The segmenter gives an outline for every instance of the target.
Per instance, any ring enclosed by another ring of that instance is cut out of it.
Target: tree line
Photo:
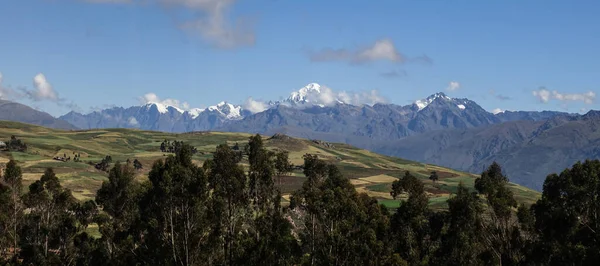
[[[183,148],[184,144],[184,142],[175,140],[171,141],[165,139],[163,142],[161,142],[160,148],[161,152],[174,153],[180,152],[178,151]],[[197,153],[197,148],[193,147],[190,147],[193,154]]]
[[[130,164],[115,163],[93,200],[82,202],[76,200],[68,189],[63,188],[53,170],[49,169],[27,189],[22,188],[22,172],[14,160],[8,162],[0,179],[0,264],[21,265],[591,265],[600,260],[600,215],[600,161],[584,161],[561,173],[549,175],[545,182],[542,197],[533,206],[519,205],[500,166],[494,162],[475,181],[473,190],[460,184],[448,201],[448,210],[431,211],[423,183],[409,172],[392,184],[391,196],[402,197],[400,207],[392,213],[375,199],[357,191],[337,167],[309,154],[304,156],[304,173],[306,180],[301,188],[291,194],[289,206],[282,206],[282,196],[275,183],[276,177],[290,165],[286,154],[277,154],[264,149],[261,136],[250,137],[247,150],[248,166],[244,168],[234,151],[227,145],[218,145],[213,157],[200,167],[192,162],[192,148],[184,143],[175,154],[153,164],[146,182],[135,182],[135,171]],[[101,236],[95,238],[88,233],[90,224],[97,225]]]

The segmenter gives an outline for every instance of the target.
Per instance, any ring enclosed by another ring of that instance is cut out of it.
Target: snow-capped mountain
[[[325,134],[332,141],[339,141],[346,142],[348,137],[365,137],[369,139],[397,139],[433,130],[452,128],[468,128],[499,123],[500,119],[486,111],[474,102],[467,99],[451,98],[440,92],[406,106],[379,103],[372,106],[366,105],[359,106],[347,104],[338,104],[326,106],[321,106],[317,103],[312,103],[312,108],[299,108],[283,104],[260,113],[254,114],[234,123],[228,123],[216,130],[261,133],[271,133],[285,129],[286,134],[302,137],[315,137]],[[308,100],[306,96],[310,93],[317,93],[317,87],[311,84],[295,93],[293,93],[289,99],[303,104]]]
[[[379,103],[372,105],[354,105],[345,103],[338,98],[345,95],[332,93],[331,89],[316,83],[309,84],[293,92],[284,101],[268,102],[265,111],[253,113],[240,106],[224,101],[206,108],[194,108],[186,110],[173,106],[154,102],[143,105],[126,108],[119,107],[93,112],[89,114],[69,113],[59,118],[83,129],[124,127],[173,132],[181,132],[205,130],[243,131],[257,133],[265,133],[282,129],[294,128],[290,134],[307,138],[305,130],[320,134],[327,134],[334,141],[347,141],[346,137],[353,136],[366,137],[370,139],[397,139],[433,130],[453,128],[463,129],[499,123],[505,121],[529,119],[534,120],[555,115],[551,114],[540,115],[536,112],[514,114],[502,113],[495,115],[483,109],[476,103],[468,99],[452,98],[440,92],[405,106]]]
[[[531,136],[535,136],[539,130],[547,130],[568,120],[569,114],[557,112],[505,112],[494,114],[485,110],[474,101],[462,98],[453,98],[439,92],[404,106],[393,104],[354,105],[338,100],[345,95],[332,93],[327,87],[312,83],[291,93],[289,97],[279,102],[268,102],[264,111],[252,113],[240,106],[223,101],[213,106],[185,110],[159,103],[152,103],[127,108],[117,107],[85,114],[71,112],[59,118],[79,128],[136,128],[172,132],[206,131],[207,130],[266,134],[283,133],[291,136],[337,142],[342,142],[381,153],[472,171],[488,160],[501,159],[504,150],[521,144]],[[483,144],[472,145],[467,141],[476,137],[488,138]],[[516,171],[511,173],[525,176],[528,174]],[[507,128],[502,125],[507,121]]]
[[[346,104],[338,96],[329,89],[317,83],[310,83],[296,91],[292,92],[288,98],[283,102],[294,106],[304,108],[309,108],[313,106],[317,106],[321,107],[330,106],[336,104]]]
[[[419,100],[415,101],[414,105],[417,107],[417,111],[420,111],[424,109],[432,103],[436,101],[436,100],[444,102],[449,102],[455,105],[458,109],[462,110],[466,109],[468,105],[470,105],[477,104],[467,99],[453,98],[449,97],[445,94],[442,92],[438,92],[424,99]]]
[[[221,102],[216,105],[205,108],[194,108],[187,110],[183,110],[178,107],[155,102],[151,102],[140,106],[135,106],[127,108],[117,107],[94,112],[87,114],[83,114],[71,112],[59,118],[65,121],[71,121],[76,127],[84,129],[99,128],[136,128],[148,130],[155,130],[171,132],[182,132],[202,130],[209,130],[222,125],[228,121],[242,119],[250,113],[238,105],[234,105],[226,102]]]
[[[205,111],[205,109],[199,108],[193,108],[186,112],[191,116],[192,120],[193,119],[197,117],[204,111]]]
[[[440,92],[438,93],[436,93],[424,99],[418,100],[414,103],[417,107],[419,111],[423,109],[433,102],[434,101],[439,98],[443,100],[451,100],[453,99],[449,97],[444,94],[445,93]]]
[[[308,103],[311,101],[310,99],[312,95],[320,94],[321,92],[321,85],[316,83],[311,83],[296,91],[291,93],[291,94],[287,99],[286,101],[291,103],[302,104]]]
[[[159,113],[163,114],[166,114],[172,112],[177,112],[181,114],[183,114],[184,111],[178,107],[167,105],[160,103],[159,103],[152,102],[148,103],[143,106],[146,110],[151,111],[149,110],[156,109]]]
[[[236,120],[241,119],[245,116],[243,116],[244,111],[241,106],[237,106],[224,101],[223,101],[214,106],[211,106],[205,109],[209,111],[210,112],[216,112],[223,115],[226,119],[231,120]]]

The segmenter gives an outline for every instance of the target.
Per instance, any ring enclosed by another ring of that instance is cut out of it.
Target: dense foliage
[[[110,164],[112,161],[112,157],[109,155],[108,155],[99,162],[100,163],[95,164],[95,168],[102,171],[108,171],[110,166]]]
[[[160,151],[162,152],[173,153],[177,153],[182,149],[184,145],[184,141],[176,141],[178,140],[170,141],[165,139],[161,144],[160,147]],[[190,147],[192,152],[193,153],[197,153],[197,149],[194,147]]]
[[[302,188],[291,194],[289,207],[281,206],[282,198],[277,186],[277,177],[291,171],[287,153],[267,151],[259,135],[250,138],[244,153],[248,162],[247,168],[240,162],[239,153],[226,145],[217,146],[212,159],[199,166],[192,162],[193,148],[183,143],[174,154],[153,164],[146,182],[135,181],[135,163],[115,163],[93,201],[82,202],[75,199],[69,190],[63,188],[52,169],[48,169],[26,189],[22,189],[22,171],[15,161],[8,162],[0,177],[0,264],[21,265],[590,265],[600,260],[600,201],[600,160],[578,163],[561,173],[548,176],[541,199],[532,206],[518,205],[500,166],[494,162],[475,182],[475,190],[471,190],[461,184],[448,201],[448,210],[434,211],[428,208],[428,196],[421,181],[409,172],[392,184],[391,195],[401,201],[400,207],[392,212],[364,193],[359,193],[337,168],[310,154],[304,155],[304,173],[306,180]],[[99,238],[88,234],[90,225],[98,228]],[[436,173],[432,173],[432,180],[440,180]]]
[[[2,141],[3,145],[0,146],[0,150],[14,151],[19,152],[26,152],[27,150],[27,145],[20,139],[19,139],[14,135],[12,135],[9,141],[3,142]]]

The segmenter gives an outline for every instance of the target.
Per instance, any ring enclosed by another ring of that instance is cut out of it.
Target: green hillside
[[[78,131],[63,131],[14,122],[0,121],[0,140],[7,142],[13,135],[27,144],[27,152],[0,152],[0,164],[4,164],[11,158],[15,159],[23,169],[23,178],[26,185],[40,178],[45,168],[53,167],[63,185],[71,190],[76,197],[80,200],[94,198],[96,191],[107,176],[105,172],[95,169],[94,164],[100,162],[106,155],[110,155],[114,162],[138,159],[142,163],[144,168],[138,171],[138,180],[145,180],[153,162],[169,154],[159,151],[163,139],[183,141],[197,148],[199,152],[194,155],[194,161],[200,164],[210,157],[218,144],[227,143],[232,146],[237,143],[243,148],[251,134],[214,132],[199,132],[179,134],[125,129],[105,129]],[[356,187],[359,192],[365,192],[371,196],[378,198],[381,203],[392,208],[398,206],[399,202],[390,197],[391,183],[407,171],[422,179],[425,184],[432,208],[446,208],[446,198],[454,192],[461,181],[469,187],[473,186],[476,175],[436,166],[409,161],[398,158],[384,156],[343,144],[329,143],[279,136],[275,137],[263,136],[267,149],[282,149],[290,152],[290,159],[294,165],[302,165],[302,155],[307,153],[314,154],[325,160],[337,165]],[[289,199],[289,193],[301,187],[305,179],[301,170],[297,169],[288,176],[283,177],[280,187],[284,195],[284,199]],[[539,192],[511,183],[511,188],[520,202],[531,203],[539,198]],[[76,153],[80,155],[81,162],[63,162],[53,159],[56,155],[74,158]],[[436,171],[440,179],[434,183],[427,178],[432,171]]]

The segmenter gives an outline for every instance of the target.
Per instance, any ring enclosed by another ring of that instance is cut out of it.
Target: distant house
[[[6,143],[2,141],[0,141],[0,149],[3,149],[7,147]]]

